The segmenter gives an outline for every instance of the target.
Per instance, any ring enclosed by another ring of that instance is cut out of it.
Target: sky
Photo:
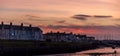
[[[120,31],[120,22],[119,24],[120,18],[120,3],[119,5],[120,0],[0,0],[0,21],[4,21],[5,24],[9,24],[9,22],[13,22],[13,24],[20,25],[20,23],[24,23],[24,25],[27,25],[32,24],[34,26],[40,27],[43,31],[43,33],[50,32],[50,31],[57,32],[57,31],[64,32],[72,32],[78,34],[86,34],[90,36],[94,36],[98,39],[107,39],[107,35],[108,37],[109,35],[110,39],[120,39],[119,37]]]

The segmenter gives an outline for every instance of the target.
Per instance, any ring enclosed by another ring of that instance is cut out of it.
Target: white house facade
[[[0,25],[0,39],[13,40],[43,40],[42,30],[40,28],[36,27],[32,27],[32,25],[27,26],[23,26],[23,23],[20,24],[22,25],[13,25],[11,21],[10,25],[4,24],[3,21]]]

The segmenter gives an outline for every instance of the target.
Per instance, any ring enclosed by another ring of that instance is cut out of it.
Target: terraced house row
[[[87,41],[91,41],[95,40],[95,37],[84,35],[78,34],[74,34],[71,32],[72,33],[60,32],[49,32],[43,35],[46,41],[50,41],[61,42],[61,41],[66,42],[76,42]]]
[[[32,27],[32,25],[26,26],[25,27],[22,22],[21,25],[13,25],[11,21],[10,24],[5,24],[2,22],[1,21],[0,28],[0,39],[14,40],[43,40],[42,31],[39,27]]]
[[[73,42],[88,41],[95,40],[95,38],[93,37],[89,37],[85,35],[79,35],[81,34],[76,35],[78,34],[73,34],[72,32],[70,33],[62,32],[64,33],[58,32],[49,32],[45,34],[42,34],[43,31],[38,27],[34,27],[30,24],[29,26],[24,26],[22,22],[21,25],[13,25],[11,21],[10,24],[5,24],[2,22],[1,21],[0,28],[0,39],[11,40],[34,40],[47,41],[51,41],[62,42],[60,41],[67,42]]]

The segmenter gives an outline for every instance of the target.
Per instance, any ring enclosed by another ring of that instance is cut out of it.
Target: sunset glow
[[[98,35],[96,34],[102,35],[109,32],[111,35],[112,33],[119,34],[120,32],[120,3],[119,5],[120,0],[0,0],[0,21],[4,21],[4,23],[14,22],[12,23],[15,24],[20,25],[20,23],[24,23],[25,25],[32,24],[34,26],[38,26],[43,29],[43,33],[49,32],[52,31],[56,32],[59,31],[64,32],[69,32],[85,34],[94,35]],[[116,37],[117,38],[118,38],[117,34]]]

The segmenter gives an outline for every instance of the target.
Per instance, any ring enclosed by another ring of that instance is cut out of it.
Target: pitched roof
[[[6,29],[11,29],[11,28],[15,30],[22,30],[23,29],[27,31],[33,30],[36,31],[40,31],[38,30],[43,31],[38,27],[31,27],[27,26],[15,25],[10,26],[12,25],[3,24],[5,25],[0,24],[0,28],[1,30],[3,26],[5,30]]]
[[[68,33],[62,32],[64,33],[56,32],[49,32],[43,35],[70,35],[72,33]]]

